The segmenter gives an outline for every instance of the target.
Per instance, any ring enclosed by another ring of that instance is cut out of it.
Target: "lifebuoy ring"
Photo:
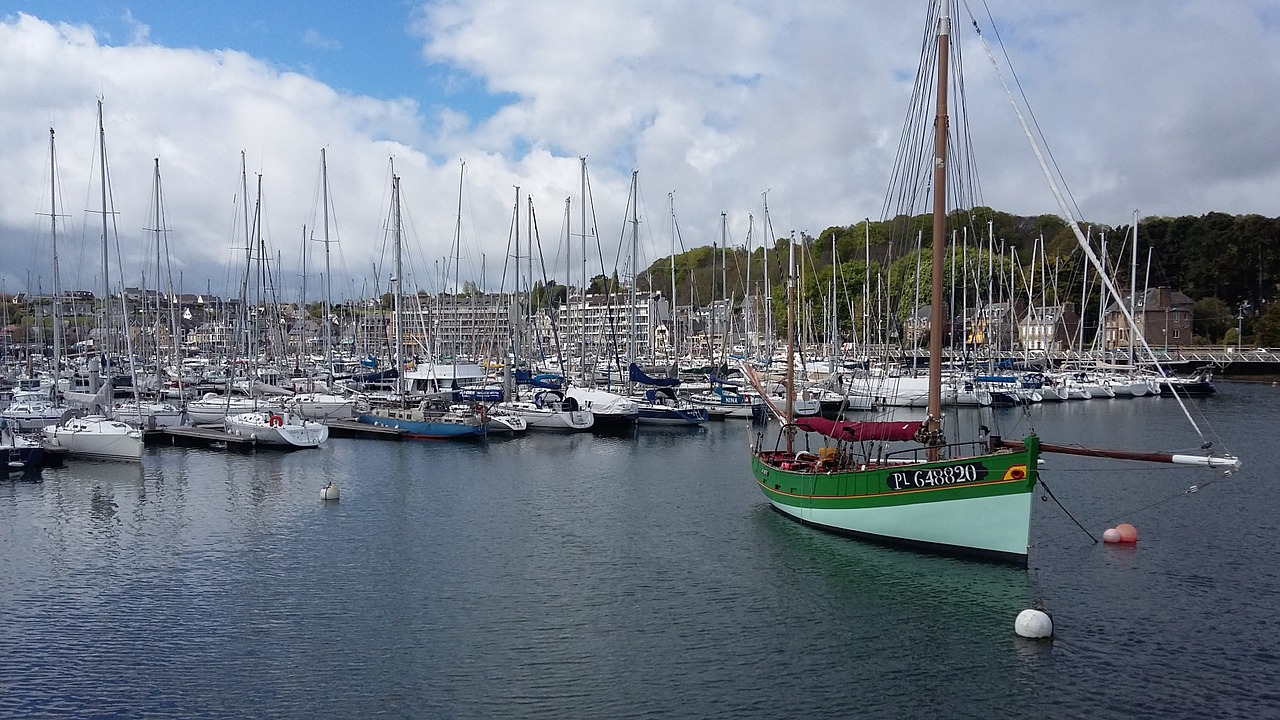
[[[272,414],[269,419],[269,425],[272,427],[280,427],[284,425],[284,420],[282,416],[274,414]]]

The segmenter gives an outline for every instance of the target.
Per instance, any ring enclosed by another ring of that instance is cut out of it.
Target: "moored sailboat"
[[[312,421],[290,412],[256,411],[245,413],[227,415],[224,420],[224,427],[227,433],[254,440],[258,444],[291,448],[308,448],[317,447],[328,439],[329,429],[325,424]]]
[[[1043,445],[1033,432],[1017,443],[992,435],[970,442],[948,442],[942,426],[942,332],[929,333],[928,415],[924,421],[847,423],[808,418],[797,420],[789,399],[783,408],[770,401],[771,409],[784,423],[774,448],[767,447],[762,431],[753,441],[751,463],[755,481],[774,508],[803,523],[841,534],[939,552],[1027,564],[1033,491],[1039,479],[1039,455],[1044,451],[1232,468],[1239,464],[1235,457],[1134,453]],[[936,102],[932,163],[919,163],[917,167],[932,167],[932,288],[931,329],[944,328],[942,262],[947,221],[946,204],[948,134],[947,76],[950,47],[950,0],[938,0],[936,15],[928,25],[936,31]],[[788,283],[788,386],[793,384],[795,276],[793,243]],[[796,446],[801,431],[818,433],[833,441],[814,451]],[[743,371],[756,387],[762,385],[752,366],[743,363]],[[898,444],[916,442],[913,448]]]
[[[125,423],[106,417],[112,394],[110,345],[102,356],[105,362],[101,369],[106,382],[99,388],[91,384],[92,393],[64,393],[68,400],[77,400],[93,408],[93,414],[76,416],[73,411],[68,411],[57,424],[47,426],[42,430],[45,441],[51,445],[64,448],[71,454],[112,460],[139,461],[143,455],[144,445],[141,431]],[[102,328],[104,340],[111,338],[111,300],[108,243],[108,216],[112,213],[108,203],[108,179],[102,101],[98,100],[98,142],[101,188],[102,244],[103,318]],[[90,365],[91,380],[96,383],[98,363],[95,359]]]
[[[474,439],[486,437],[489,420],[482,405],[473,406],[454,403],[454,390],[442,388],[442,381],[447,380],[451,386],[459,386],[459,366],[452,367],[433,364],[420,371],[415,364],[412,371],[398,373],[396,379],[397,387],[391,406],[374,406],[356,416],[359,423],[397,429],[409,437],[429,439]],[[399,176],[392,175],[392,217],[395,272],[393,276],[394,333],[392,354],[400,368],[404,368],[403,341],[401,234],[401,217]],[[404,382],[408,373],[419,373],[412,379],[416,389],[433,391],[412,405]],[[483,378],[483,371],[476,365],[477,378]]]

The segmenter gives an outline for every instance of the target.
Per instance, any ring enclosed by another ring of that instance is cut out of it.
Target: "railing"
[[[877,462],[887,464],[902,464],[930,462],[927,455],[932,451],[938,451],[938,461],[950,459],[980,456],[988,453],[987,443],[983,442],[972,441],[931,447],[920,447],[901,450],[889,453],[881,457]]]

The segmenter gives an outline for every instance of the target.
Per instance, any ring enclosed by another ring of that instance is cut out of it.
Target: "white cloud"
[[[478,116],[463,96],[387,101],[342,93],[239,52],[167,48],[146,44],[145,24],[129,46],[107,46],[86,26],[54,25],[23,14],[0,23],[0,128],[7,145],[0,162],[0,249],[16,260],[1,271],[10,290],[26,286],[25,267],[47,278],[48,259],[31,244],[46,223],[48,126],[56,126],[66,212],[79,230],[91,201],[94,96],[103,95],[120,230],[136,247],[133,274],[140,273],[153,157],[160,158],[175,258],[188,290],[235,286],[233,199],[239,192],[239,150],[248,150],[250,172],[263,172],[269,239],[294,275],[302,223],[317,223],[318,149],[326,146],[342,248],[334,271],[357,279],[337,292],[359,292],[380,252],[388,198],[387,158],[394,153],[425,286],[437,259],[448,255],[456,221],[458,157],[467,159],[463,279],[479,274],[482,254],[490,288],[496,288],[507,243],[514,184],[535,198],[544,251],[555,256],[565,198],[579,194],[578,155],[588,155],[594,203],[608,265],[613,263],[632,167],[641,170],[646,263],[669,249],[667,194],[673,190],[683,236],[692,245],[718,240],[720,211],[729,212],[731,241],[740,244],[767,188],[774,230],[817,231],[879,214],[914,70],[923,18],[900,4],[788,3],[753,1],[571,3],[530,0],[448,0],[425,5],[415,23],[426,59],[513,101],[490,116]],[[992,10],[1035,115],[1086,218],[1125,224],[1133,207],[1147,214],[1197,214],[1213,210],[1280,215],[1280,146],[1269,135],[1280,83],[1277,19],[1263,0],[1084,2],[1054,12],[1038,4],[992,0]],[[981,47],[966,43],[966,95],[986,203],[1026,215],[1056,211]],[[94,262],[82,261],[72,284],[92,286]],[[415,72],[408,58],[396,72]]]
[[[302,36],[302,42],[306,45],[318,49],[328,51],[340,51],[343,47],[341,42],[333,38],[327,36],[314,29],[307,29]]]
[[[130,29],[130,38],[129,43],[133,45],[139,45],[147,42],[150,34],[150,26],[137,20],[130,10],[126,9],[123,19],[124,23]]]

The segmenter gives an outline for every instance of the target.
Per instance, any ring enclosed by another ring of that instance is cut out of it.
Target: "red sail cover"
[[[838,421],[817,417],[802,417],[795,420],[796,425],[807,432],[816,432],[835,439],[855,442],[872,440],[893,441],[912,441],[924,422],[920,421],[904,422]]]

